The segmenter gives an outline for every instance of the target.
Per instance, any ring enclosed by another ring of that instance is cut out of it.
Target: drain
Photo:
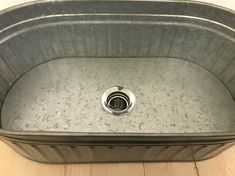
[[[118,86],[117,87],[113,87],[107,90],[103,93],[101,101],[103,109],[107,112],[108,112],[115,115],[122,115],[127,114],[133,110],[135,105],[136,99],[133,93],[129,90],[125,88]]]
[[[109,108],[115,111],[123,111],[127,109],[130,103],[129,103],[130,101],[127,95],[123,93],[117,92],[114,93],[109,96],[108,97],[108,103],[107,103]]]

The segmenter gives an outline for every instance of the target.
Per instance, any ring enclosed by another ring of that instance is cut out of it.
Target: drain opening
[[[118,111],[123,111],[127,109],[130,103],[129,104],[129,99],[127,95],[123,93],[118,92],[116,93],[111,94],[108,98],[108,107],[113,110]]]
[[[107,112],[111,113],[115,115],[120,115],[127,114],[133,110],[135,103],[136,100],[134,94],[129,90],[119,86],[117,87],[113,87],[105,91],[102,97],[101,101],[103,109]]]

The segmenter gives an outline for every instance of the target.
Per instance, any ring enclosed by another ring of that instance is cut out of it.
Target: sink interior
[[[7,13],[0,18],[7,19],[5,26],[0,33],[0,92],[1,114],[1,128],[16,131],[92,132],[105,133],[178,133],[229,132],[235,132],[235,38],[233,24],[233,14],[213,8],[207,14],[204,6],[199,4],[193,8],[187,3],[175,6],[170,2],[138,2],[138,8],[132,8],[132,2],[128,2],[125,9],[122,3],[118,9],[115,4],[120,2],[102,2],[110,4],[112,8],[107,10],[100,2],[93,6],[91,2],[76,2],[86,6],[74,6],[72,2],[67,2],[63,5],[55,4],[47,7],[54,9],[45,11],[47,3],[38,4],[41,8],[35,7],[32,18],[29,14],[26,21],[27,7],[17,10],[18,16],[13,13]],[[101,106],[101,97],[105,91],[114,86],[122,86],[133,92],[136,98],[135,108],[128,115],[116,116],[104,111]],[[128,8],[134,10],[129,12]]]
[[[137,133],[182,133],[205,132],[222,132],[233,131],[235,124],[235,103],[231,95],[228,90],[218,78],[206,69],[192,62],[183,59],[167,58],[63,58],[46,62],[32,69],[21,77],[12,87],[6,97],[2,109],[1,115],[3,128],[12,130],[31,131],[55,131],[78,132],[109,132],[116,133],[120,132]],[[136,107],[130,114],[119,116],[112,115],[104,111],[101,106],[101,97],[104,91],[109,88],[117,85],[125,87],[131,90],[136,95]]]

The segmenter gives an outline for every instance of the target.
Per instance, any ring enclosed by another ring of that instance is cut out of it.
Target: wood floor
[[[235,145],[214,158],[204,161],[199,162],[181,163],[133,163],[111,164],[59,164],[55,165],[45,164],[34,162],[24,158],[15,152],[3,142],[0,142],[0,175],[3,176],[235,176]]]

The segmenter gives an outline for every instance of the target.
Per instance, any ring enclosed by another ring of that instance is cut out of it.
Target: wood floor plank
[[[16,5],[29,2],[33,1],[31,0],[7,0],[5,1],[1,0],[0,3],[0,10],[8,8]]]
[[[198,176],[196,168],[194,163],[192,162],[190,163],[146,163],[144,164],[145,170],[145,176]]]
[[[64,167],[64,175],[62,176],[90,176],[91,174],[91,164],[65,164]]]
[[[204,176],[234,176],[235,174],[235,146],[232,147],[226,150],[221,154],[211,159],[203,161],[197,162],[197,164],[199,175]]]
[[[143,163],[118,163],[114,164],[93,164],[92,167],[91,172],[91,176],[144,176],[144,168]]]
[[[0,175],[3,176],[55,176],[90,176],[91,166],[90,164],[70,164],[72,165],[54,164],[55,165],[49,164],[44,164],[35,162],[24,158],[11,149],[11,148],[4,143],[0,141]]]

